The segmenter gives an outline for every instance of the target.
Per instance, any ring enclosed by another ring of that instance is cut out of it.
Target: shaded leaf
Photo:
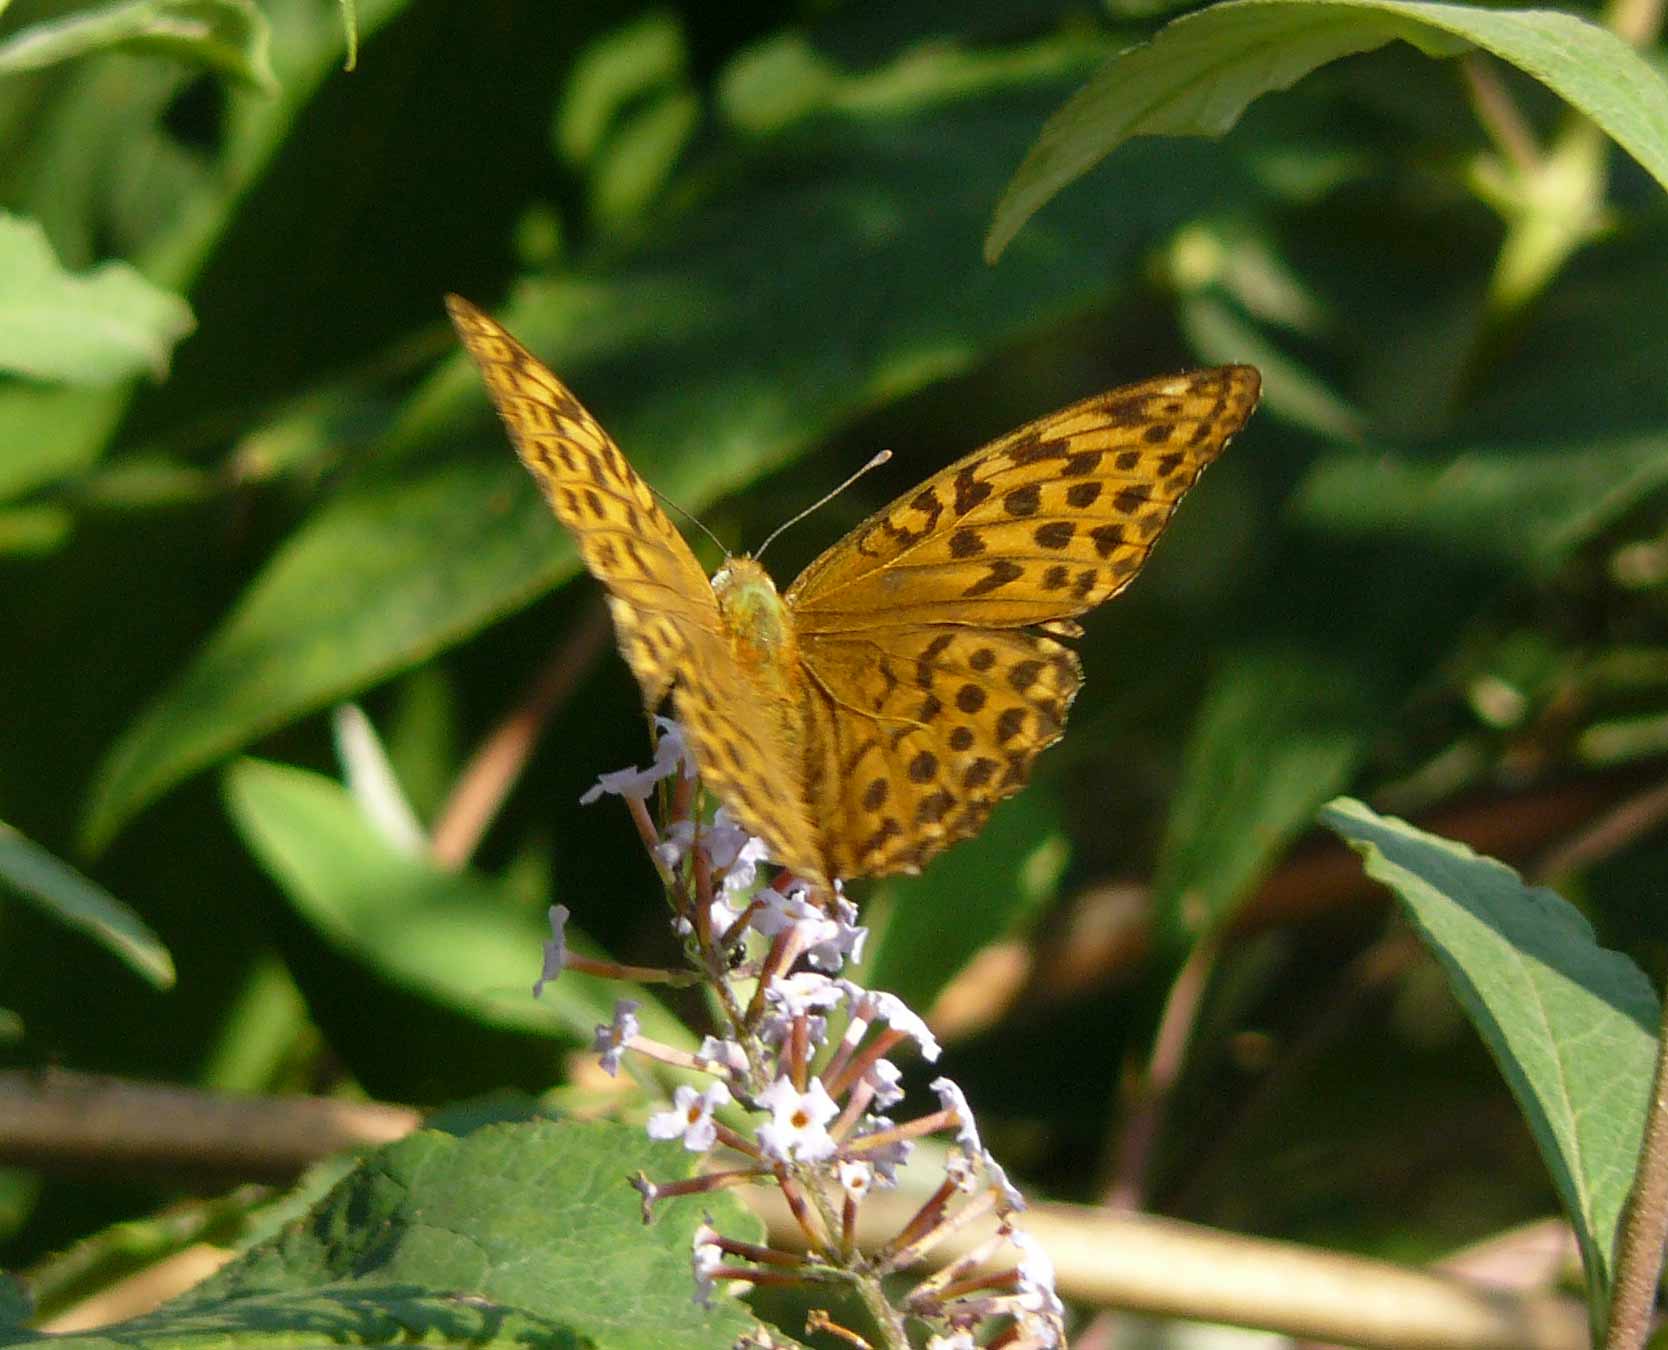
[[[1127,140],[1139,136],[1220,136],[1233,126],[1250,102],[1266,92],[1288,88],[1320,65],[1402,39],[1434,58],[1447,58],[1478,46],[1544,83],[1601,127],[1668,188],[1668,85],[1633,48],[1609,31],[1573,15],[1546,10],[1503,10],[1405,0],[1229,0],[1173,21],[1151,41],[1118,55],[1051,118],[1003,194],[986,241],[987,257],[996,258],[1038,208]]]
[[[29,899],[54,918],[91,936],[154,986],[165,989],[173,986],[176,973],[167,947],[130,907],[10,826],[0,822],[0,884]]]
[[[1025,792],[1000,804],[980,833],[939,858],[920,876],[891,878],[878,889],[868,913],[881,912],[887,915],[863,975],[864,981],[897,994],[913,1006],[923,1007],[981,948],[1011,935],[1055,899],[1070,853],[1070,844],[1061,826],[1059,805],[1045,786],[1033,783]]]
[[[1295,646],[1284,649],[1244,649],[1213,679],[1198,713],[1155,869],[1152,900],[1162,934],[1180,943],[1215,931],[1298,835],[1308,828],[1318,807],[1348,783],[1362,756],[1372,722],[1366,688],[1354,669]]]
[[[1544,573],[1563,565],[1573,551],[1668,482],[1668,435],[1661,433],[1549,447],[1533,446],[1468,450],[1448,457],[1400,458],[1362,453],[1337,454],[1322,461],[1303,482],[1292,506],[1297,520],[1340,535],[1416,534],[1455,553],[1492,558]]]
[[[335,948],[375,970],[392,982],[495,1027],[588,1041],[595,1026],[611,1020],[615,999],[629,993],[645,1004],[638,1014],[647,1033],[671,1043],[694,1046],[688,1032],[641,990],[569,971],[551,984],[537,1003],[530,993],[548,931],[544,917],[518,905],[500,884],[475,872],[447,872],[388,843],[346,789],[324,777],[288,766],[246,759],[229,770],[224,786],[228,808],[244,841],[301,916]]]

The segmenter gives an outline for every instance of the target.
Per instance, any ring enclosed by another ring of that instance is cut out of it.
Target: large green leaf
[[[997,165],[1059,85],[1060,70],[1079,70],[1100,48],[1083,42],[1029,63],[940,56],[874,74],[864,100],[842,85],[842,96],[726,167],[732,178],[638,262],[522,287],[502,319],[564,374],[654,484],[692,510],[798,455],[859,413],[975,362],[1034,327],[1104,302],[1136,249],[1229,189],[1233,178],[1210,147],[1129,156],[1112,188],[1126,207],[1110,224],[1093,208],[1036,234],[999,270],[982,266],[974,241],[998,182]],[[154,795],[252,738],[460,640],[573,572],[577,559],[487,420],[474,372],[458,357],[418,399],[384,453],[284,546],[199,657],[129,730],[103,765],[87,817],[87,838],[99,844]]]
[[[1321,812],[1321,820],[1364,856],[1366,873],[1393,889],[1417,931],[1439,960],[1462,1007],[1481,1034],[1524,1113],[1581,1244],[1594,1312],[1607,1305],[1616,1230],[1634,1175],[1656,1057],[1657,998],[1646,976],[1626,956],[1599,946],[1586,919],[1555,892],[1525,885],[1514,871],[1457,843],[1429,834],[1342,797]]]
[[[646,1030],[665,1042],[694,1044],[687,1030],[640,990],[569,971],[548,986],[540,1002],[529,996],[548,929],[544,917],[516,903],[506,887],[478,873],[445,871],[398,848],[379,833],[349,791],[327,778],[287,766],[246,759],[233,767],[226,778],[226,801],[243,839],[303,918],[339,951],[379,972],[384,978],[492,1026],[585,1040],[597,1024],[610,1021],[616,998],[632,993],[644,1005],[639,1014]]]
[[[1580,18],[1549,10],[1504,10],[1406,0],[1229,0],[1173,21],[1150,42],[1118,55],[1051,118],[1011,181],[992,223],[985,249],[995,258],[1042,205],[1127,140],[1139,136],[1220,136],[1234,125],[1248,104],[1263,93],[1288,88],[1320,65],[1400,39],[1439,59],[1478,46],[1540,80],[1605,130],[1668,188],[1668,85],[1637,52],[1612,33]]]
[[[664,1206],[647,1227],[629,1178],[640,1170],[662,1181],[688,1172],[682,1150],[615,1124],[536,1121],[484,1127],[462,1138],[427,1130],[379,1150],[348,1175],[308,1215],[156,1312],[95,1334],[45,1337],[16,1327],[0,1327],[0,1344],[50,1343],[72,1350],[262,1342],[288,1344],[423,1342],[491,1347],[607,1347],[611,1350],[703,1349],[732,1343],[754,1323],[739,1303],[723,1298],[710,1310],[694,1304],[690,1243],[704,1209],[712,1209],[729,1234],[756,1241],[757,1224],[727,1195]]]

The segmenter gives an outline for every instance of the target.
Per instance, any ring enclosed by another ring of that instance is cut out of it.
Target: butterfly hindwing
[[[807,787],[814,817],[822,824],[834,875],[855,876],[913,872],[949,844],[978,832],[994,805],[1023,786],[1035,755],[1058,739],[1082,676],[1075,652],[1051,637],[1023,629],[995,630],[941,625],[886,631],[882,640],[864,633],[820,642],[806,687]]]

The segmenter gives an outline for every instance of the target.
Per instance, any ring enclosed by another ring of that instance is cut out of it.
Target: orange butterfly
[[[836,879],[914,871],[949,844],[979,831],[994,805],[1024,785],[1035,755],[1058,739],[1082,677],[1078,657],[1059,639],[1081,633],[1072,619],[1121,591],[1139,571],[1183,496],[1255,410],[1261,381],[1255,368],[1238,364],[1148,380],[1081,401],[1010,433],[944,469],[875,514],[814,561],[783,595],[752,557],[730,557],[709,582],[686,543],[617,446],[562,383],[494,320],[453,295],[447,306],[523,461],[578,544],[584,563],[606,588],[620,647],[652,710],[671,692],[705,782],[744,829],[764,839],[773,859],[822,889]]]

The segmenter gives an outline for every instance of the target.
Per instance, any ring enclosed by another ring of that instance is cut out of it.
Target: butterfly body
[[[1090,398],[1027,425],[957,461],[883,508],[824,553],[783,593],[754,558],[732,556],[708,582],[687,545],[618,448],[560,381],[495,322],[466,302],[449,296],[448,307],[518,451],[608,593],[621,650],[653,708],[671,692],[705,782],[746,830],[763,837],[774,859],[820,888],[837,879],[914,871],[947,845],[978,831],[996,803],[1023,787],[1036,754],[1059,739],[1082,677],[1078,657],[1060,638],[1081,632],[1074,619],[1123,589],[1139,570],[1185,492],[1254,410],[1261,381],[1252,367],[1230,366],[1150,380]]]

